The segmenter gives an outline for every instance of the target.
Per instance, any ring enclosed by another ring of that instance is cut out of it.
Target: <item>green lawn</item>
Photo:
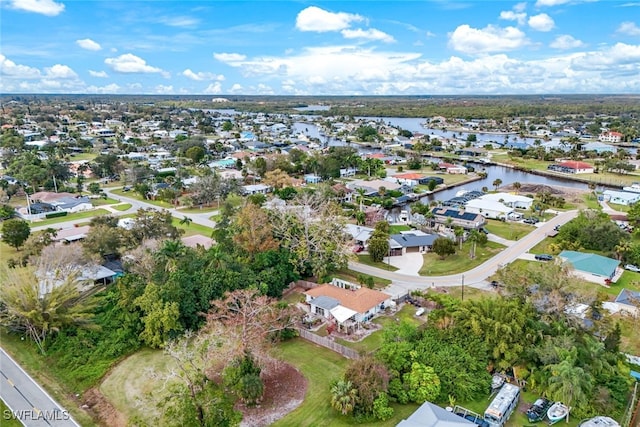
[[[332,272],[332,276],[355,283],[359,283],[357,278],[361,276],[365,278],[372,277],[376,288],[383,288],[390,284],[391,280],[368,275],[363,273],[356,272],[356,271],[345,268],[333,273]]]
[[[116,194],[133,199],[145,202],[166,209],[171,209],[175,207],[171,204],[163,201],[155,200],[149,200],[144,198],[139,194],[133,191],[124,192],[122,189],[117,189],[112,192]]]
[[[58,402],[73,415],[74,419],[82,426],[95,426],[97,425],[91,417],[85,412],[79,408],[80,404],[73,400],[73,396],[78,391],[69,389],[67,384],[63,378],[58,378],[52,373],[46,357],[41,356],[33,344],[27,340],[21,340],[19,336],[11,334],[7,334],[3,329],[0,329],[0,342],[2,342],[2,348],[31,376]],[[0,425],[4,426],[4,420]]]
[[[372,261],[371,256],[367,254],[357,254],[358,262],[367,265],[375,267],[381,269],[391,271],[396,271],[397,268],[385,262],[376,262]]]
[[[143,349],[126,358],[111,370],[100,385],[99,389],[104,395],[118,410],[129,418],[136,416],[149,420],[150,410],[154,415],[158,409],[153,405],[143,405],[148,394],[163,386],[163,380],[152,378],[150,374],[152,371],[160,375],[168,374],[170,370],[175,368],[175,363],[173,359],[160,350]]]
[[[92,161],[96,156],[97,158],[97,154],[89,152],[85,152],[83,153],[75,153],[70,155],[72,161],[87,160]]]
[[[271,425],[275,427],[294,426],[298,427],[307,426],[329,426],[336,427],[358,425],[352,417],[341,415],[330,407],[330,385],[332,380],[340,378],[350,361],[336,353],[298,338],[279,344],[274,354],[279,358],[293,365],[300,370],[308,381],[308,387],[304,402],[298,408],[282,419]],[[418,405],[412,404],[408,405],[392,405],[395,411],[394,417],[384,422],[367,423],[366,426],[395,426],[401,420],[406,418],[417,409]]]
[[[119,203],[119,200],[118,200],[110,198],[103,199],[105,198],[100,198],[96,199],[91,199],[91,202],[93,206],[99,206],[110,205],[114,204]]]
[[[104,209],[100,208],[98,209],[70,214],[62,217],[58,217],[49,219],[45,219],[41,221],[33,221],[28,224],[33,227],[47,226],[53,224],[75,220],[91,218],[97,216],[106,215],[110,213],[110,212]]]
[[[173,217],[172,223],[176,228],[181,229],[185,231],[184,236],[190,236],[198,234],[208,237],[212,237],[211,236],[214,230],[212,228],[192,222],[189,224],[181,224],[181,219],[179,218]]]
[[[14,248],[8,245],[4,242],[0,241],[0,263],[5,264],[8,260],[13,258],[20,254],[21,253]]]
[[[216,207],[209,207],[199,208],[196,207],[192,208],[178,208],[179,212],[190,213],[211,213],[215,212],[220,208]]]
[[[503,250],[504,246],[490,241],[484,246],[477,245],[476,252],[476,256],[473,260],[469,258],[471,242],[464,243],[462,249],[458,249],[456,254],[447,256],[443,261],[437,254],[430,252],[423,255],[424,262],[419,274],[422,276],[437,276],[463,273],[483,263]]]
[[[601,209],[601,207],[596,197],[591,192],[584,195],[583,198],[585,204],[587,209],[592,209],[597,210]]]
[[[488,220],[487,224],[485,227],[491,233],[508,240],[516,240],[525,236],[535,229],[535,227],[525,224],[517,222],[506,222],[495,220]]]
[[[613,209],[620,212],[627,212],[630,210],[630,206],[629,205],[625,205],[610,203],[607,204]]]
[[[390,228],[389,233],[392,234],[398,234],[402,232],[403,231],[409,231],[413,229],[410,226],[406,225],[390,225]]]
[[[532,248],[531,248],[529,252],[535,254],[546,253],[550,254],[551,252],[548,245],[555,242],[554,238],[550,237],[547,237],[541,241]]]
[[[0,399],[0,411],[2,414],[2,424],[1,422],[2,427],[21,427],[24,425],[16,419],[12,418],[8,419],[10,414],[9,407],[5,404],[3,400]]]
[[[132,204],[128,203],[121,203],[121,204],[110,206],[114,209],[118,211],[125,211],[131,208],[132,206]]]

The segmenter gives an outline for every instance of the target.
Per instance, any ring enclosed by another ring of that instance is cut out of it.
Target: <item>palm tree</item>
[[[624,240],[619,243],[619,244],[615,246],[614,250],[616,255],[617,260],[622,260],[627,253],[631,251],[632,247],[631,243],[628,241]]]
[[[568,406],[584,404],[592,386],[592,376],[581,367],[575,365],[575,355],[570,355],[557,364],[550,365],[546,368],[552,374],[549,379],[547,388],[548,396],[555,400],[561,401]]]
[[[463,238],[464,234],[464,230],[462,227],[456,226],[454,229],[454,233],[458,242],[460,246],[460,249],[462,249]]]
[[[0,317],[0,323],[11,331],[23,333],[33,340],[43,354],[47,337],[69,326],[87,327],[91,325],[92,313],[94,306],[80,295],[79,286],[81,282],[78,271],[59,273],[47,270],[37,274],[31,267],[9,268],[3,263],[0,269],[0,280],[3,284],[0,288],[0,298],[3,302],[5,307]]]
[[[492,184],[495,187],[495,191],[497,191],[499,186],[504,182],[500,179],[498,178],[494,180]]]
[[[350,381],[340,380],[331,385],[331,406],[336,410],[340,412],[344,415],[351,413],[354,410],[357,396],[357,390],[355,389]]]
[[[481,237],[480,233],[478,230],[474,229],[469,233],[468,240],[471,241],[472,245],[470,254],[470,258],[473,259],[475,258],[477,244]]]
[[[364,196],[366,192],[367,191],[363,188],[357,188],[356,191],[358,193],[359,203],[359,207],[360,211],[364,211],[363,205],[364,201]]]
[[[184,216],[180,221],[179,223],[182,225],[186,225],[188,228],[193,221],[193,219],[187,216]]]
[[[515,182],[512,184],[514,191],[515,189],[516,194],[518,194],[521,187],[522,186],[520,182]]]

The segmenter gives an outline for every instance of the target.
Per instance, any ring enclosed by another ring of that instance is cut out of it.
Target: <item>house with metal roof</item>
[[[640,201],[640,193],[629,192],[625,191],[605,190],[603,193],[604,200],[611,203],[623,205],[627,206]]]
[[[592,282],[602,284],[606,284],[607,280],[614,282],[620,261],[610,258],[595,254],[564,250],[559,255],[561,260],[570,264],[578,275]]]
[[[425,253],[431,250],[433,243],[439,236],[435,234],[428,234],[418,230],[414,231],[406,231],[399,234],[394,234],[390,236],[390,240],[395,244],[390,244],[390,248],[400,248],[400,253],[395,252],[399,255],[403,255],[408,252],[416,252]]]
[[[619,310],[635,316],[640,315],[640,292],[626,289],[622,289],[619,294],[614,301],[614,302]]]
[[[514,209],[505,205],[502,202],[484,199],[472,199],[467,202],[465,206],[465,211],[476,214],[479,214],[487,218],[498,219],[506,219],[508,215],[515,211]]]
[[[476,424],[460,416],[453,413],[430,402],[425,402],[410,416],[406,419],[398,423],[396,427],[475,427]]]
[[[480,196],[479,199],[500,202],[507,206],[512,208],[523,209],[529,209],[533,203],[533,198],[525,196],[502,192],[496,193],[491,193]]]
[[[484,216],[479,214],[470,212],[462,209],[458,209],[447,207],[437,207],[432,210],[434,216],[434,220],[437,224],[447,226],[459,226],[466,229],[478,229],[482,227],[486,224],[486,220]]]

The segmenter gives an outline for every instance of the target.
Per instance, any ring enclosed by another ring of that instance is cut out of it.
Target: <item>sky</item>
[[[0,93],[162,94],[251,95],[463,95],[640,93],[640,0],[537,0],[520,2],[483,0],[341,1],[219,1],[15,0],[0,0]]]

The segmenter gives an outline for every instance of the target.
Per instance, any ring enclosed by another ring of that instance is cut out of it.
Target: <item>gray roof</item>
[[[334,308],[339,305],[341,305],[339,301],[333,298],[326,296],[319,296],[315,298],[310,302],[310,303],[318,307],[322,308],[326,310],[330,310]]]
[[[429,402],[425,402],[408,418],[400,422],[396,427],[467,427],[476,426],[475,424],[436,405]]]
[[[622,289],[614,302],[628,305],[633,306],[640,304],[640,291],[634,291],[626,289]]]
[[[394,234],[389,237],[403,247],[432,246],[434,241],[440,236],[432,234],[425,234],[423,235],[407,233],[403,233],[401,234]]]

